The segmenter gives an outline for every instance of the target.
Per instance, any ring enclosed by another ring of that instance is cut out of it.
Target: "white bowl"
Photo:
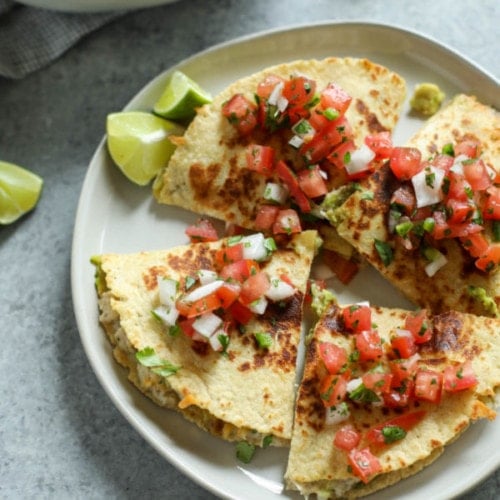
[[[128,9],[133,9],[151,7],[174,2],[179,0],[19,0],[19,2],[31,6],[49,9],[66,12],[86,12],[86,13]]]

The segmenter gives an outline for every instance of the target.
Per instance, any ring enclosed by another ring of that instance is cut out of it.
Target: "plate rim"
[[[131,411],[127,402],[121,400],[100,371],[96,361],[91,354],[89,339],[83,333],[86,328],[84,308],[80,307],[85,293],[80,293],[77,280],[79,271],[78,266],[82,261],[78,259],[78,250],[79,236],[76,229],[81,226],[81,220],[84,216],[83,194],[93,175],[92,168],[105,147],[105,133],[91,156],[81,188],[74,222],[71,249],[71,290],[73,310],[80,339],[87,359],[95,376],[113,404],[147,443],[180,472],[208,491],[218,496],[224,495],[228,498],[233,498],[204,477],[198,476],[184,461],[175,455],[175,450],[165,448],[156,442]],[[413,37],[423,43],[429,43],[457,59],[462,64],[466,64],[473,70],[479,72],[493,84],[500,85],[499,81],[495,76],[480,65],[447,44],[439,41],[433,37],[417,30],[390,23],[361,20],[325,20],[283,26],[263,30],[233,38],[210,46],[187,57],[160,72],[143,85],[124,106],[123,110],[129,109],[136,102],[141,100],[142,96],[157,81],[164,78],[176,69],[187,65],[210,54],[240,45],[251,43],[260,39],[276,36],[283,36],[294,32],[312,30],[319,28],[336,28],[355,27],[359,29],[374,28],[396,32],[400,35]],[[476,486],[497,470],[500,465],[500,453],[496,462],[485,467],[477,477],[465,489],[455,492],[455,495],[463,494]],[[131,390],[137,390],[131,386]]]

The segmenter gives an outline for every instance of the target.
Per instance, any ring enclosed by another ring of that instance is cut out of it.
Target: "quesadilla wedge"
[[[500,118],[496,111],[478,102],[474,97],[458,95],[442,110],[431,118],[404,148],[394,148],[389,162],[360,183],[360,189],[351,195],[340,207],[330,211],[329,215],[339,234],[411,300],[420,306],[439,312],[451,309],[483,315],[499,316],[500,298],[500,173]]]
[[[290,238],[286,246],[275,249],[272,240],[266,240],[258,233],[247,236],[192,244],[163,251],[154,251],[131,254],[105,254],[92,259],[97,267],[97,292],[99,297],[100,321],[111,342],[115,359],[129,371],[129,379],[146,395],[159,405],[177,410],[200,427],[226,440],[246,440],[254,444],[287,445],[291,437],[297,352],[301,330],[302,306],[311,264],[315,252],[317,232],[306,231]]]
[[[360,162],[358,157],[370,161],[374,156],[363,141],[370,134],[389,133],[396,125],[406,92],[405,82],[400,76],[384,67],[364,59],[330,57],[323,60],[302,60],[278,65],[239,80],[220,93],[211,104],[202,107],[178,143],[177,149],[166,167],[158,176],[152,188],[157,202],[178,206],[252,230],[289,233],[308,227],[321,216],[317,204],[327,192],[349,181],[349,171],[343,168],[348,164],[355,170]],[[353,249],[337,236],[326,220],[318,228],[325,241],[325,247],[339,251],[348,257]]]
[[[446,445],[454,440],[476,419],[495,419],[496,398],[500,385],[500,320],[451,311],[433,317],[424,310],[417,312],[359,305],[343,306],[331,305],[317,323],[307,346],[305,369],[297,398],[293,436],[285,479],[288,488],[298,490],[305,496],[315,493],[321,498],[355,498],[377,491],[417,472],[440,456]]]

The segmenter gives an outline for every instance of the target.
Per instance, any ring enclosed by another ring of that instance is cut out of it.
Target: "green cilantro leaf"
[[[180,369],[180,366],[176,366],[168,361],[163,359],[159,356],[155,352],[154,348],[150,347],[146,347],[136,353],[136,358],[140,364],[151,369],[155,373],[161,376],[166,377],[173,375]]]
[[[256,449],[255,445],[249,443],[245,441],[241,441],[236,444],[236,455],[237,459],[246,464],[250,463],[255,453]]]

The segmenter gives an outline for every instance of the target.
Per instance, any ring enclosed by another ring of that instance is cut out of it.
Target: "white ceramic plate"
[[[61,11],[66,12],[84,12],[89,13],[115,10],[143,8],[156,6],[174,2],[179,0],[18,0],[22,3],[35,7]]]
[[[274,449],[260,450],[251,464],[244,466],[236,461],[233,445],[207,435],[175,413],[159,408],[142,395],[127,381],[125,372],[113,361],[109,345],[99,324],[90,255],[106,252],[129,252],[165,248],[187,242],[183,230],[198,217],[181,209],[157,205],[148,188],[139,188],[127,181],[109,159],[103,139],[91,161],[81,194],[74,232],[72,263],[72,288],[75,312],[83,344],[91,364],[101,383],[115,404],[135,428],[169,461],[204,487],[222,497],[244,499],[299,498],[296,494],[284,491],[282,479],[288,451]],[[321,58],[334,55],[364,57],[386,65],[406,78],[410,94],[416,83],[424,81],[436,82],[450,97],[459,92],[475,93],[482,101],[500,107],[497,81],[452,51],[418,34],[392,27],[363,23],[316,24],[271,32],[241,39],[210,49],[183,62],[176,66],[215,94],[236,79],[273,64],[300,58]],[[492,423],[481,422],[474,425],[431,466],[422,472],[378,494],[385,499],[449,498],[469,489],[500,466],[500,420]],[[367,270],[358,276],[349,287],[334,287],[341,301],[368,299],[376,305],[403,306],[408,303],[373,271]],[[152,109],[172,68],[153,80],[128,104],[127,109]],[[395,134],[395,143],[401,143],[423,124],[420,120],[408,114],[409,107],[407,103]]]

